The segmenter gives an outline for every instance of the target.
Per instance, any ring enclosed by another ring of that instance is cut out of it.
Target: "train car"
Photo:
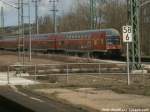
[[[17,41],[16,36],[2,36],[0,40],[0,49],[3,50],[14,50],[12,51],[16,50],[17,46]]]
[[[121,39],[120,35],[118,31],[114,29],[104,29],[100,30],[95,30],[81,31],[69,32],[65,32],[59,35],[63,35],[64,39],[64,42],[62,42],[64,47],[63,49],[67,52],[74,52],[91,53],[89,54],[97,56],[100,55],[112,55],[119,56],[121,55],[122,47]]]
[[[114,55],[118,56],[121,55],[122,48],[121,39],[120,35],[118,31],[114,29],[99,29],[97,30],[91,30],[79,31],[67,32],[63,32],[55,34],[52,33],[46,34],[32,35],[31,39],[32,47],[32,51],[55,52],[59,52],[78,53],[88,53],[94,56],[105,55]],[[0,40],[0,49],[13,49],[17,50],[17,46],[18,40],[17,38],[12,38],[8,37],[10,38],[4,38]],[[29,42],[30,40],[29,36],[26,36],[24,39],[25,46],[25,50],[28,50],[29,46]]]

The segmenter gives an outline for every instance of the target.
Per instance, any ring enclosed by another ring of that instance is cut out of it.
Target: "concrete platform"
[[[8,87],[4,86],[6,87],[0,87],[0,96],[4,97],[18,104],[23,106],[28,109],[33,111],[34,112],[89,112],[89,111],[81,109],[82,108],[78,108],[69,104],[62,103],[57,101],[51,100],[53,99],[47,99],[49,98],[45,97],[35,94],[32,93],[27,91],[22,93],[23,92],[18,91],[13,85],[11,88],[7,86]]]
[[[9,85],[7,84],[14,85],[27,85],[34,84],[38,84],[39,82],[32,80],[30,80],[26,78],[20,77],[17,75],[16,76],[14,72],[12,72],[9,74],[9,78],[8,79],[8,74],[5,72],[1,72],[0,75],[0,85]],[[28,76],[28,74],[19,74],[22,76]]]

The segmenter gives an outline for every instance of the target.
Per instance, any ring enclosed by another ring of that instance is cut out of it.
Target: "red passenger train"
[[[32,47],[32,51],[54,52],[63,52],[82,53],[89,53],[96,56],[103,54],[104,55],[120,55],[122,50],[121,37],[119,33],[116,29],[100,29],[96,30],[90,30],[80,31],[66,32],[56,33],[58,34],[52,33],[45,34],[33,35],[31,37]],[[17,50],[18,48],[18,38],[14,37],[15,38],[9,37],[3,37],[0,41],[0,49],[7,50]],[[29,36],[25,36],[24,42],[25,44],[25,50],[28,50],[29,46]]]

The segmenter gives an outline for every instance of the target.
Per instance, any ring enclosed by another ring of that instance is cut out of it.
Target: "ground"
[[[139,95],[121,94],[119,94],[110,90],[98,90],[91,88],[81,88],[75,89],[69,90],[71,89],[64,89],[59,88],[55,89],[37,89],[36,92],[40,92],[46,94],[55,94],[57,98],[68,101],[69,102],[76,105],[84,105],[84,106],[92,108],[96,110],[101,111],[104,109],[110,109],[112,108],[117,109],[122,108],[120,109],[125,109],[130,107],[131,108],[137,108],[137,109],[141,107],[141,108],[146,109],[146,108],[149,109],[150,107],[150,97]]]
[[[92,75],[86,74],[82,75],[80,74],[76,74],[74,75],[69,75],[66,80],[66,76],[57,76],[53,77],[47,76],[44,79],[42,76],[42,81],[41,81],[41,77],[37,77],[37,81],[41,82],[43,83],[41,84],[32,85],[16,86],[21,90],[19,91],[26,90],[41,95],[43,95],[51,99],[57,100],[61,102],[65,102],[85,108],[91,108],[98,111],[99,112],[103,110],[103,109],[112,108],[128,108],[126,109],[133,108],[138,108],[149,109],[150,107],[150,76],[149,74],[143,75],[132,75],[131,78],[131,84],[129,87],[127,84],[127,77],[126,75],[116,74],[106,75],[108,74],[102,74]],[[57,56],[59,57],[54,56],[46,57],[39,56],[35,56],[35,58],[33,58],[32,63],[30,62],[26,63],[28,64],[52,64],[68,62],[87,62],[90,60],[84,59],[82,60],[78,58],[69,58],[62,56]],[[11,65],[16,63],[17,61],[17,57],[11,54],[10,55],[2,54],[4,55],[0,55],[0,64],[3,65]],[[28,60],[28,57],[24,59]],[[147,109],[146,112],[148,112]],[[49,81],[52,80],[54,81]]]
[[[14,55],[0,55],[0,64],[3,65],[10,65],[14,64],[18,62],[18,57]],[[25,60],[27,64],[37,64],[41,63],[44,64],[57,63],[59,62],[60,64],[60,61],[54,61],[46,59],[38,58],[33,58],[31,63],[30,61],[29,63],[29,57],[25,57]]]

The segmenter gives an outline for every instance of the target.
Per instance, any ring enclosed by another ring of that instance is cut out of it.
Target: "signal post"
[[[130,43],[133,41],[132,37],[132,33],[133,29],[132,31],[132,26],[126,25],[128,26],[123,26],[123,42],[126,43],[126,49],[127,53],[126,51],[127,61],[127,67],[128,81],[128,85],[130,85],[130,65],[129,52],[129,43]]]

